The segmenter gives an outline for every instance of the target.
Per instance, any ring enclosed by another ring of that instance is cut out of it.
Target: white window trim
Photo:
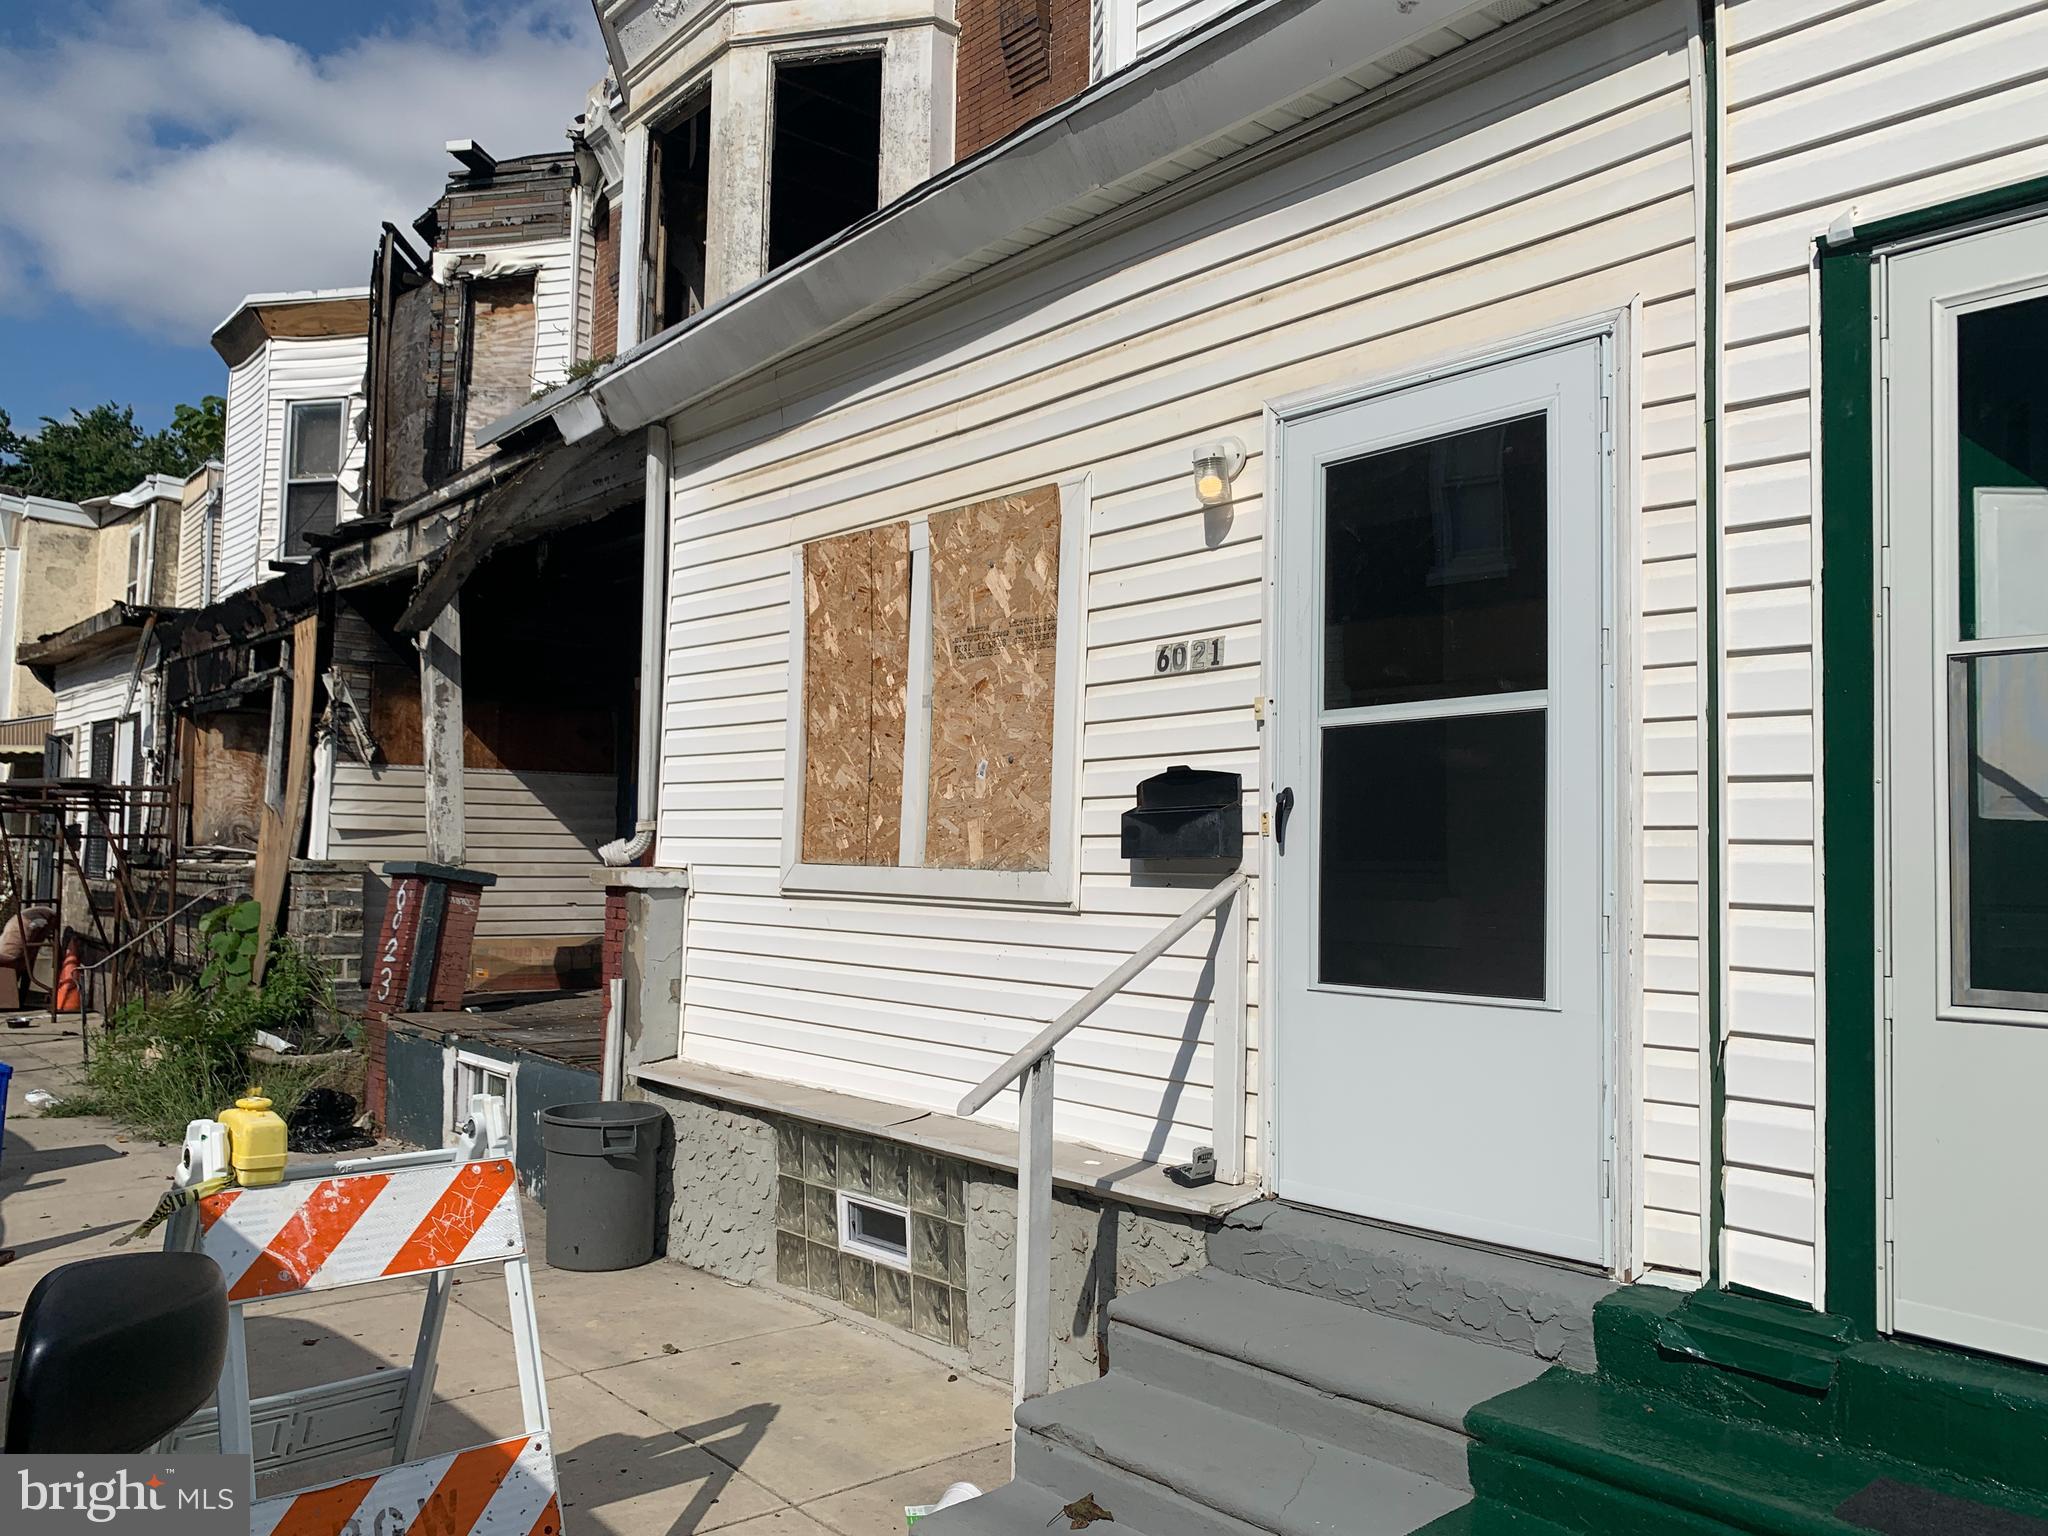
[[[842,1252],[869,1259],[884,1266],[907,1272],[910,1268],[911,1216],[907,1207],[893,1202],[841,1190],[836,1192],[838,1223],[838,1248]],[[903,1217],[905,1225],[905,1247],[902,1253],[855,1235],[851,1219],[852,1209],[857,1206],[867,1207]]]
[[[348,429],[352,396],[309,396],[284,400],[284,451],[279,467],[275,560],[297,562],[311,558],[308,554],[290,550],[289,502],[291,488],[296,484],[313,485],[332,482],[337,492],[336,515],[337,527],[340,521],[343,474],[348,458]],[[291,473],[299,412],[302,408],[328,405],[339,407],[337,434],[337,470],[333,476],[312,476],[294,477]]]
[[[469,1103],[457,1101],[463,1078],[463,1068],[470,1067],[504,1078],[507,1084],[506,1107],[507,1124],[516,1134],[518,1077],[514,1064],[456,1048],[444,1052],[444,1141],[451,1146],[464,1139],[460,1127],[469,1117]]]
[[[804,545],[791,549],[790,651],[780,889],[786,892],[839,896],[1076,907],[1078,900],[1078,795],[1088,511],[1092,500],[1088,476],[1059,482],[1061,525],[1053,745],[1053,795],[1047,871],[1008,871],[804,863],[801,858],[806,752],[804,701]],[[906,721],[902,858],[921,853],[929,768],[929,564],[913,558],[911,671],[906,685],[911,702]],[[927,549],[928,523],[922,518],[911,521],[912,554]],[[909,765],[922,759],[920,772]]]

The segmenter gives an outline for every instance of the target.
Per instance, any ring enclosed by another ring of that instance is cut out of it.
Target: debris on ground
[[[1081,1530],[1098,1521],[1114,1523],[1114,1516],[1095,1501],[1091,1493],[1061,1508],[1049,1525],[1064,1517],[1070,1522],[1069,1530]]]
[[[354,1125],[359,1110],[354,1096],[333,1088],[319,1087],[308,1090],[287,1119],[287,1146],[290,1151],[326,1153],[365,1149],[375,1145],[375,1139]]]
[[[906,1527],[911,1527],[927,1516],[981,1496],[982,1490],[975,1484],[963,1481],[954,1483],[948,1487],[937,1502],[931,1505],[905,1506]]]
[[[38,1088],[29,1090],[24,1096],[24,1103],[38,1109],[47,1109],[60,1103],[58,1096],[45,1089]]]

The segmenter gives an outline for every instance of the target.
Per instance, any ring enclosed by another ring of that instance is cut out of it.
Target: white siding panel
[[[545,260],[535,273],[535,351],[532,383],[538,388],[561,382],[578,355],[577,340],[572,331],[574,289],[577,278],[576,255],[566,240],[558,253]]]
[[[2048,56],[2048,6],[2013,0],[1730,0],[1725,4],[1727,209],[1728,472],[1723,488],[1725,555],[1726,700],[1736,717],[1727,724],[1729,870],[1728,1147],[1761,1134],[1759,1116],[1770,1109],[1772,1182],[1729,1177],[1725,1268],[1729,1279],[1811,1301],[1820,1282],[1810,1218],[1795,1214],[1782,1180],[1806,1178],[1821,1155],[1795,1156],[1786,1141],[1820,1131],[1812,1046],[1786,1044],[1786,1038],[1820,1039],[1813,912],[1780,908],[1823,879],[1813,864],[1815,746],[1811,719],[1816,615],[1809,585],[1820,552],[1810,550],[1816,481],[1812,463],[1812,241],[1849,207],[1867,221],[2048,172],[2038,80]],[[1774,1053],[1804,1051],[1796,1066]]]
[[[251,581],[266,579],[281,538],[282,495],[289,403],[300,400],[339,399],[345,401],[345,452],[338,520],[349,521],[360,513],[351,491],[360,483],[365,447],[356,433],[356,421],[362,410],[367,363],[367,337],[277,338],[268,342],[267,396],[269,417],[262,487],[261,540]]]
[[[772,387],[696,410],[678,427],[664,715],[659,862],[692,870],[693,905],[681,1050],[694,1060],[941,1110],[1187,904],[1186,888],[1136,883],[1116,844],[1116,818],[1142,776],[1180,761],[1242,772],[1257,806],[1267,548],[1262,409],[1273,400],[1378,377],[1639,302],[1646,388],[1634,498],[1653,511],[1633,534],[1654,670],[1629,691],[1653,718],[1635,745],[1646,821],[1664,836],[1631,906],[1646,917],[1644,1016],[1656,1034],[1636,1065],[1652,1098],[1694,1127],[1660,1146],[1639,1222],[1656,1266],[1685,1274],[1699,1270],[1700,721],[1694,209],[1683,4],[1653,5],[1454,91],[1418,92],[1405,109],[1143,222],[1128,221],[1006,280],[778,375]],[[793,544],[1082,474],[1092,477],[1083,664],[1077,911],[1021,911],[786,895],[779,889]],[[1210,1133],[1217,1064],[1193,937],[1063,1048],[1058,1130],[1127,1154],[1178,1156]],[[1252,450],[1227,514],[1204,514],[1187,485],[1190,446],[1227,433]],[[1231,663],[1215,674],[1157,679],[1150,668],[1159,639],[1222,632]],[[1223,7],[1144,0],[1140,46],[1154,46]],[[1473,36],[1531,8],[1506,0],[1469,20]]]
[[[122,717],[134,660],[132,651],[124,651],[87,661],[64,665],[56,670],[52,731],[60,735],[96,722]],[[83,741],[75,748],[74,771],[82,776],[90,766]]]
[[[603,892],[591,883],[589,872],[600,863],[595,850],[614,835],[616,790],[611,776],[468,769],[464,774],[466,865],[500,876],[484,895],[476,931],[485,937],[543,936],[580,937],[599,935],[603,926]],[[424,770],[417,766],[371,766],[345,762],[336,765],[329,833],[330,858],[372,861],[425,857]]]
[[[268,348],[261,347],[230,371],[224,429],[223,496],[216,563],[215,598],[254,584],[266,574],[258,563],[264,523],[264,487],[271,453],[270,438],[270,410],[268,396]]]

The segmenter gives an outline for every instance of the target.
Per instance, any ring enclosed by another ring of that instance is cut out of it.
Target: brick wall
[[[289,873],[285,932],[327,973],[334,987],[337,1006],[346,1013],[361,1013],[364,1003],[363,973],[365,865],[360,862],[293,860]]]
[[[617,353],[618,326],[617,322],[620,279],[620,258],[617,217],[607,200],[600,199],[593,214],[592,227],[595,251],[594,290],[591,302],[591,333],[590,354],[592,358],[606,358]]]
[[[605,892],[605,915],[600,960],[600,982],[605,994],[605,1014],[609,1023],[610,983],[623,977],[623,949],[628,923],[627,888],[610,885]]]
[[[1087,87],[1089,76],[1091,0],[958,0],[959,41],[956,80],[956,156],[963,158],[991,144],[1038,115],[1055,108]]]

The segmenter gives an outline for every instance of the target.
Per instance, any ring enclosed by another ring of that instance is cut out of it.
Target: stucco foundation
[[[666,1206],[667,1257],[737,1282],[772,1284],[874,1317],[963,1358],[970,1369],[1001,1380],[1010,1374],[1013,1342],[1015,1180],[1007,1171],[933,1153],[909,1142],[841,1132],[793,1117],[741,1108],[646,1083],[643,1096],[665,1107],[674,1131],[665,1153],[661,1197]],[[1063,1387],[1089,1380],[1101,1373],[1109,1303],[1117,1296],[1193,1273],[1203,1266],[1213,1221],[1062,1192],[1056,1192],[1052,1275],[1055,1382]],[[920,1277],[931,1290],[943,1279],[949,1305],[964,1307],[964,1326],[920,1326],[915,1309],[900,1319],[860,1288],[810,1274],[833,1250],[810,1239],[803,1204],[810,1191],[862,1190],[861,1151],[871,1187],[877,1166],[902,1164],[910,1180],[900,1198],[893,1190],[868,1190],[964,1236],[964,1265],[945,1274],[907,1275],[913,1291]],[[830,1168],[804,1155],[810,1140],[833,1141],[850,1153]],[[940,1190],[948,1208],[927,1213],[917,1188]],[[786,1185],[784,1217],[778,1222],[778,1174]]]

